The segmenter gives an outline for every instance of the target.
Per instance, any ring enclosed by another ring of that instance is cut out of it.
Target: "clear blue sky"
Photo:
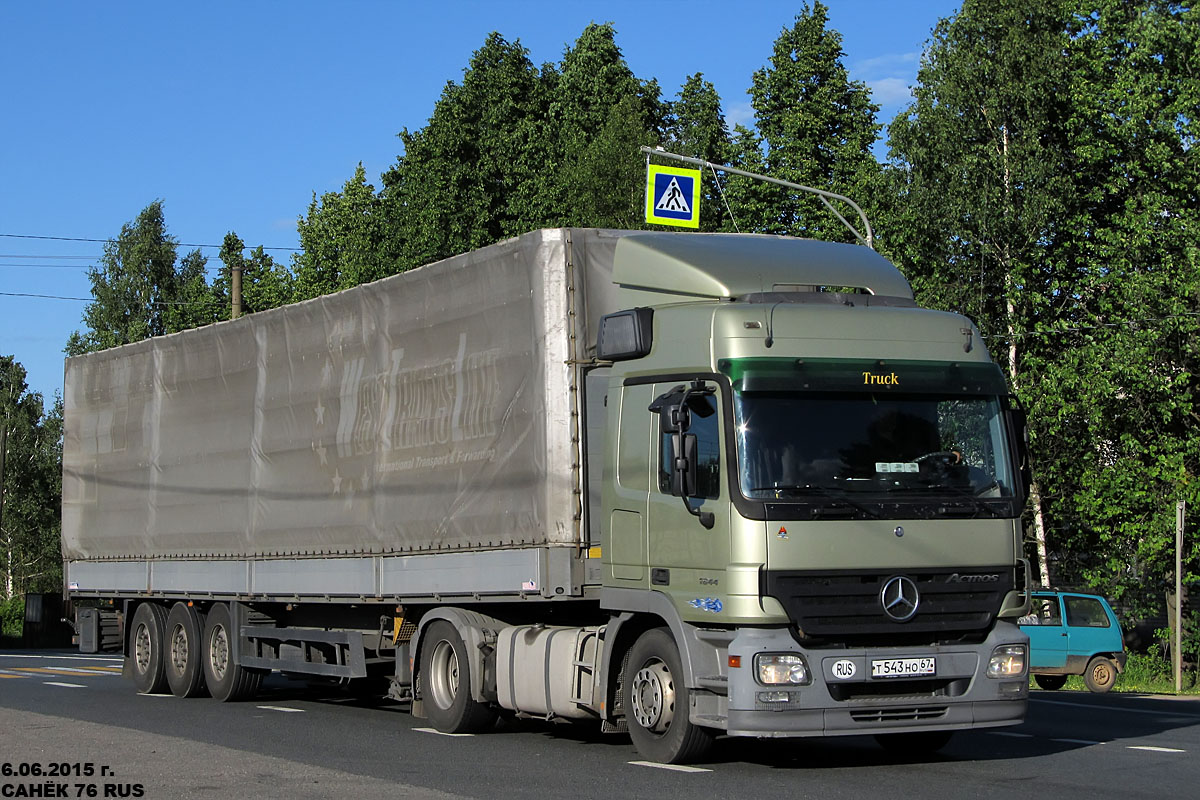
[[[152,200],[163,199],[170,233],[183,244],[220,244],[227,231],[234,230],[251,246],[297,247],[296,221],[316,194],[339,189],[361,160],[374,185],[399,153],[398,130],[423,127],[446,81],[458,81],[471,56],[492,30],[526,46],[534,63],[557,62],[589,22],[613,22],[625,58],[638,78],[656,78],[669,99],[695,71],[715,83],[730,122],[753,122],[747,92],[753,72],[766,64],[780,30],[791,25],[802,3],[771,0],[522,0],[415,2],[89,2],[13,2],[0,4],[0,235],[0,292],[88,298],[87,266],[98,262],[103,244],[22,237],[112,238]],[[958,0],[829,0],[831,26],[842,34],[846,67],[871,87],[885,125],[906,105],[922,49],[938,19],[956,12]],[[64,343],[80,325],[85,302],[0,295],[0,355],[14,355],[28,370],[30,388],[50,398],[62,388]],[[217,248],[203,249],[215,268]],[[288,250],[272,253],[287,262]]]

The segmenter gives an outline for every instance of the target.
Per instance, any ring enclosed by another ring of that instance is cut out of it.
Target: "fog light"
[[[1021,695],[1027,690],[1028,686],[1027,682],[1022,681],[1020,682],[1007,682],[999,684],[999,691],[1001,695]]]
[[[759,682],[764,685],[809,685],[812,681],[811,674],[803,657],[796,654],[756,654],[755,659],[756,674]]]
[[[1025,675],[1027,664],[1027,646],[1023,644],[1001,645],[994,649],[987,668],[987,676],[991,678],[999,678],[1020,677]]]
[[[758,692],[756,695],[757,701],[764,703],[787,703],[790,699],[789,693],[784,691],[768,691],[766,692]]]

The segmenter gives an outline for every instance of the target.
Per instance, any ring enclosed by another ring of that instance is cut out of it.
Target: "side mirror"
[[[1020,476],[1025,495],[1028,496],[1032,488],[1032,475],[1029,442],[1028,415],[1024,409],[1016,406],[1014,397],[1009,416],[1012,420],[1018,449]]]
[[[658,397],[649,407],[650,411],[659,414],[661,433],[670,435],[671,463],[670,494],[681,498],[689,513],[697,517],[704,528],[711,529],[715,523],[715,515],[711,512],[698,510],[689,503],[688,498],[698,497],[698,482],[699,463],[697,435],[686,433],[691,426],[693,413],[702,418],[710,416],[716,412],[708,399],[715,391],[706,387],[702,380],[696,380],[690,387],[680,386]]]

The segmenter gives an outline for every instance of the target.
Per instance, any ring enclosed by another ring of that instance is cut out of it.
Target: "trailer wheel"
[[[1090,691],[1094,693],[1106,693],[1112,689],[1117,677],[1117,669],[1115,663],[1106,656],[1095,656],[1089,663],[1083,676],[1085,683]]]
[[[1062,688],[1065,684],[1067,680],[1067,676],[1058,674],[1036,674],[1033,676],[1036,684],[1043,690],[1057,690]]]
[[[210,609],[206,617],[201,644],[201,659],[205,681],[212,696],[219,701],[238,701],[252,698],[258,693],[264,671],[248,669],[237,663],[233,656],[234,631],[228,606],[222,603],[216,603]]]
[[[155,602],[144,602],[139,605],[134,613],[130,629],[128,653],[132,661],[133,679],[138,692],[144,694],[153,694],[162,693],[167,687],[163,646],[165,626],[167,611]]]
[[[444,620],[438,620],[431,623],[423,637],[421,648],[420,683],[427,716],[435,728],[444,733],[465,733],[482,731],[494,723],[497,714],[489,705],[474,700],[471,695],[471,668],[465,643],[452,624]]]
[[[622,689],[624,710],[631,738],[638,752],[649,760],[661,763],[677,764],[701,760],[710,749],[714,738],[712,731],[694,724],[689,719],[689,691],[683,680],[684,673],[678,650],[668,630],[660,627],[643,633],[631,649]]]
[[[198,696],[204,693],[206,687],[204,673],[201,664],[201,636],[203,628],[203,618],[196,609],[185,602],[176,602],[167,617],[164,655],[166,679],[172,693],[178,697],[185,698]]]

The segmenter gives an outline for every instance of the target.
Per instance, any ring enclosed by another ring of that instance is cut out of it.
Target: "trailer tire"
[[[438,620],[431,623],[422,638],[420,671],[419,677],[425,713],[435,728],[442,733],[470,733],[479,732],[491,726],[496,720],[496,712],[488,704],[475,701],[471,695],[471,668],[466,645],[454,626],[446,620]]]
[[[182,601],[173,606],[166,620],[164,643],[164,656],[166,679],[173,695],[183,698],[197,697],[205,693],[206,687],[204,671],[201,665],[201,637],[204,627],[204,619],[195,608]]]
[[[639,753],[650,761],[669,764],[681,764],[702,760],[711,748],[715,736],[710,729],[695,725],[689,720],[690,698],[678,649],[667,628],[657,628],[645,632],[636,641],[630,651],[622,687],[623,707],[631,739]]]
[[[1043,690],[1057,690],[1062,688],[1065,684],[1068,676],[1059,674],[1036,674],[1033,676],[1036,684]]]
[[[1112,660],[1105,656],[1095,656],[1088,664],[1083,677],[1088,689],[1094,693],[1108,693],[1115,684],[1118,672],[1116,665]]]
[[[213,698],[225,702],[239,701],[253,698],[259,690],[264,671],[245,668],[234,659],[234,637],[239,634],[233,628],[229,607],[222,603],[215,603],[206,616],[201,643],[201,658],[205,683]]]
[[[132,674],[137,691],[142,694],[159,694],[167,689],[164,652],[165,626],[167,611],[155,602],[143,602],[135,610],[130,627],[128,651],[132,662]]]

